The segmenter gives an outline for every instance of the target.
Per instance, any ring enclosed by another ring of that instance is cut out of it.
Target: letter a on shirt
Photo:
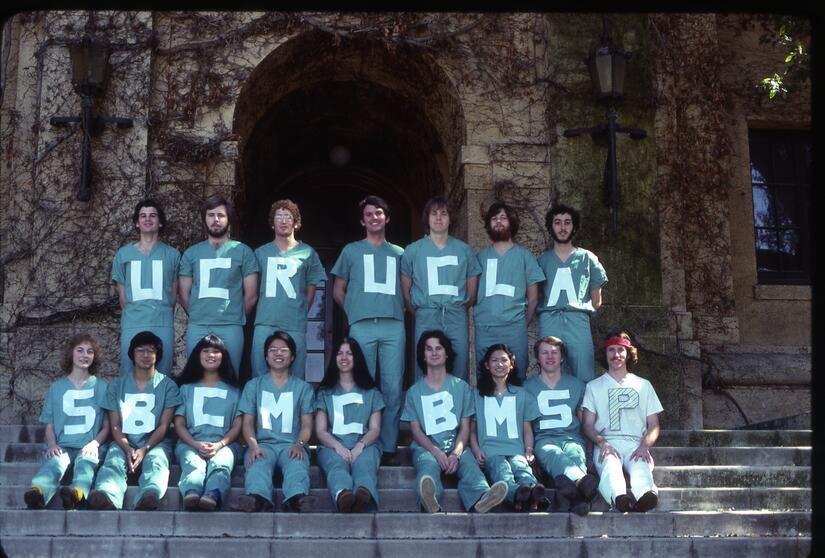
[[[132,301],[151,300],[162,300],[163,296],[163,261],[159,260],[152,260],[152,283],[150,287],[146,288],[142,288],[142,262],[138,260],[130,262]]]
[[[562,267],[557,270],[552,283],[552,288],[547,300],[546,307],[554,306],[558,303],[559,297],[562,292],[566,294],[568,303],[576,305],[580,302],[578,298],[577,293],[574,286],[570,267]]]
[[[515,291],[515,287],[511,285],[497,283],[497,270],[498,260],[492,258],[487,260],[485,288],[485,296],[490,297],[496,295],[500,295],[510,297],[514,297]]]

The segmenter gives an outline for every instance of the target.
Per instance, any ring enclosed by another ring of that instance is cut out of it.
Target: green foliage
[[[769,76],[764,77],[756,86],[762,90],[772,99],[779,95],[785,97],[795,91],[810,78],[810,52],[811,23],[809,19],[803,17],[784,15],[769,15],[763,22],[764,32],[760,38],[760,44],[767,44],[785,50],[784,66],[780,73],[776,72]]]

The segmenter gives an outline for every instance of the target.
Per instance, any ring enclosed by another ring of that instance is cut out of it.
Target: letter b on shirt
[[[425,433],[430,436],[435,435],[439,433],[456,429],[458,425],[457,417],[453,411],[454,405],[453,396],[448,392],[444,391],[430,395],[426,395],[421,397],[423,419]]]
[[[153,413],[155,402],[155,394],[150,394],[141,393],[137,394],[125,394],[124,400],[120,402],[122,422],[122,430],[124,434],[131,435],[138,435],[152,432],[155,428],[155,417]]]

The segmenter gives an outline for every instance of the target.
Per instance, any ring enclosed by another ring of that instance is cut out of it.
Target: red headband
[[[627,339],[623,337],[615,336],[617,337],[612,337],[605,340],[603,344],[603,348],[607,348],[608,346],[615,345],[622,346],[628,348],[633,348],[632,343]]]

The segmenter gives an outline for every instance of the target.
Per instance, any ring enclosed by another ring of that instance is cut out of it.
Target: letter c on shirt
[[[345,423],[344,414],[344,408],[346,405],[363,404],[363,397],[361,393],[350,393],[339,395],[333,395],[332,399],[333,403],[333,423],[332,434],[340,436],[350,434],[362,434],[364,429],[363,425],[355,422],[351,423]]]
[[[204,410],[206,398],[216,398],[227,399],[227,390],[214,387],[196,386],[193,391],[193,405],[194,426],[208,425],[223,428],[225,427],[224,420],[224,416],[206,414]]]
[[[225,288],[213,287],[209,287],[211,271],[214,269],[231,269],[232,258],[211,258],[209,259],[203,259],[199,260],[199,286],[198,299],[209,298],[215,298],[229,300],[229,290]]]

